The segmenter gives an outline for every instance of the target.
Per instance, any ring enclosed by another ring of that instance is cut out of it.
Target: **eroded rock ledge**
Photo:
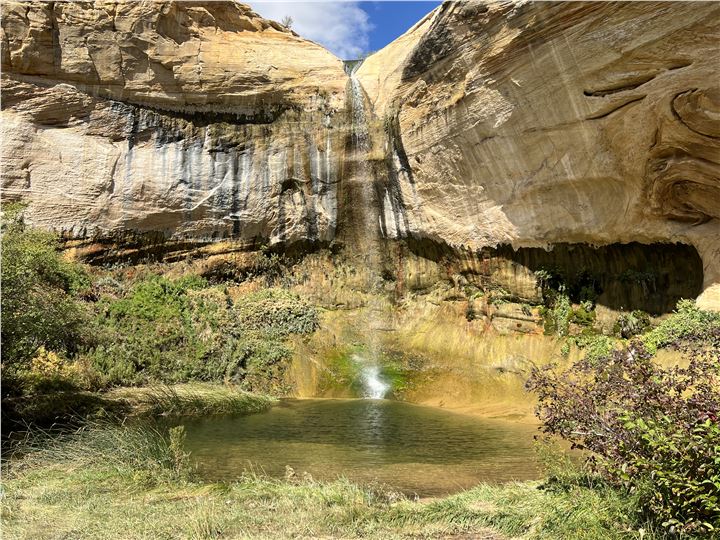
[[[249,245],[259,242],[329,241],[334,235],[337,217],[336,191],[346,137],[336,126],[344,124],[344,93],[346,78],[341,61],[319,46],[303,39],[274,22],[261,19],[247,6],[231,2],[35,2],[3,6],[3,185],[5,198],[29,201],[28,218],[35,224],[60,231],[69,238],[95,238],[102,240],[130,236],[201,243],[232,238]]]
[[[712,3],[545,3],[495,1],[445,3],[388,47],[369,57],[355,73],[366,94],[369,142],[364,161],[353,146],[353,119],[342,62],[320,47],[234,2],[33,2],[2,5],[2,125],[3,199],[28,201],[28,221],[63,233],[87,252],[123,249],[123,238],[150,238],[157,251],[187,252],[204,245],[227,245],[227,251],[268,245],[323,246],[353,243],[357,236],[344,233],[373,222],[386,240],[446,244],[457,255],[502,245],[537,249],[562,244],[684,243],[695,248],[703,263],[701,305],[720,309],[720,91],[717,86],[720,45],[720,7]],[[358,182],[373,185],[373,198],[358,205]]]
[[[367,60],[358,72],[376,111],[402,140],[395,160],[405,233],[472,249],[501,244],[536,248],[564,242],[606,245],[615,242],[681,242],[696,246],[704,265],[703,305],[720,307],[720,163],[718,65],[720,46],[720,9],[717,5],[689,3],[608,3],[461,2],[443,4],[434,15]]]

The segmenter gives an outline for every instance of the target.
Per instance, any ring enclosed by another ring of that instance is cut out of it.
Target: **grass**
[[[355,485],[347,480],[317,482],[309,478],[278,480],[249,474],[236,483],[212,484],[195,479],[181,447],[182,432],[170,433],[143,423],[135,425],[89,427],[71,435],[44,441],[11,465],[4,476],[2,507],[3,538],[139,539],[144,538],[231,539],[238,538],[468,538],[500,539],[510,537],[540,539],[602,539],[641,538],[640,533],[631,529],[629,501],[610,489],[564,483],[553,489],[541,489],[538,481],[497,486],[483,485],[447,498],[413,501],[397,493]],[[648,530],[643,538],[655,538]]]
[[[78,391],[66,391],[4,399],[2,404],[3,436],[12,431],[24,431],[29,428],[60,426],[69,424],[74,425],[90,420],[131,416],[153,417],[164,416],[203,416],[217,414],[249,414],[268,410],[276,401],[273,397],[242,391],[237,386],[206,383],[188,383],[171,386],[135,387],[117,388],[105,393]]]
[[[249,414],[266,411],[277,401],[273,398],[244,391],[232,386],[203,383],[189,383],[175,386],[160,386],[144,388],[124,388],[113,391],[109,395],[118,400],[124,400],[129,403],[136,415],[151,417],[166,416],[201,416],[225,414]]]

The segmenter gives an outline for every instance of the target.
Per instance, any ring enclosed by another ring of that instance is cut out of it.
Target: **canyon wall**
[[[3,5],[2,66],[3,195],[6,200],[21,199],[29,203],[27,216],[33,224],[56,230],[71,238],[100,238],[129,233],[202,242],[231,237],[240,243],[312,240],[328,241],[334,237],[337,219],[337,187],[345,140],[335,124],[344,124],[346,76],[341,61],[319,46],[303,39],[278,24],[258,17],[248,6],[231,2],[33,2]]]
[[[2,5],[2,134],[3,200],[26,200],[28,221],[86,243],[141,235],[158,241],[197,244],[226,241],[238,246],[348,243],[353,227],[388,239],[406,243],[422,260],[430,243],[461,254],[498,246],[549,248],[556,244],[685,243],[697,249],[703,264],[701,305],[720,310],[720,28],[720,7],[712,2],[568,3],[498,2],[446,2],[395,42],[366,59],[355,74],[365,92],[368,140],[358,158],[350,82],[341,61],[319,46],[233,2],[34,2]],[[365,176],[373,195],[360,187]]]
[[[505,243],[516,247],[546,247],[563,242],[589,244],[679,242],[695,246],[703,260],[705,291],[699,301],[707,307],[720,307],[720,9],[715,3],[458,2],[445,4],[401,38],[368,59],[357,72],[377,113],[393,133],[392,176],[397,179],[394,208],[403,209],[399,218],[386,208],[387,221],[404,224],[395,234],[421,237],[472,250]]]

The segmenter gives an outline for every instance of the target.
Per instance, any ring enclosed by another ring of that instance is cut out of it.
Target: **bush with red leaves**
[[[687,359],[687,365],[664,368],[657,364],[639,340],[600,359],[582,360],[561,373],[551,366],[534,369],[526,387],[537,394],[539,401],[537,413],[545,433],[557,435],[571,442],[573,447],[589,451],[591,466],[613,485],[637,493],[644,515],[658,521],[671,532],[693,535],[720,533],[720,328],[713,326],[686,336],[673,344]]]

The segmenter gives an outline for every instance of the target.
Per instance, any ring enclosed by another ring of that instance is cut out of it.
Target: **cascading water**
[[[349,73],[352,105],[352,119],[353,123],[352,128],[353,138],[358,150],[365,153],[369,148],[368,126],[365,105],[364,91],[360,82],[356,76],[356,72],[362,64],[362,61],[356,61]]]
[[[360,81],[355,75],[362,64],[362,60],[345,62],[345,69],[349,77],[347,91],[351,116],[351,144],[353,159],[352,173],[346,177],[346,187],[351,195],[350,205],[353,219],[350,224],[352,230],[346,239],[361,258],[363,267],[367,273],[367,288],[373,291],[381,281],[379,271],[381,264],[381,254],[378,203],[374,185],[374,171],[370,158],[372,143],[369,122],[371,114],[367,109],[365,94]],[[383,399],[391,389],[390,385],[383,381],[378,360],[380,348],[378,342],[377,328],[382,327],[383,306],[375,296],[371,296],[367,309],[368,316],[365,337],[368,349],[366,354],[352,356],[358,368],[363,388],[363,397],[373,399]]]
[[[363,357],[357,354],[352,357],[353,361],[357,364],[360,372],[361,380],[363,387],[363,393],[362,397],[372,399],[383,399],[391,389],[389,384],[385,382],[382,378],[380,367],[375,363],[371,363]]]
[[[372,399],[383,399],[390,388],[388,384],[383,381],[380,377],[380,367],[372,365],[374,366],[368,366],[362,370],[364,386],[365,384],[365,393],[364,397]]]
[[[353,240],[358,244],[358,248],[367,256],[373,258],[372,263],[377,263],[380,255],[380,250],[377,244],[378,234],[378,220],[376,196],[374,192],[373,169],[368,159],[372,144],[369,129],[368,113],[366,109],[365,95],[361,83],[355,74],[362,64],[362,60],[348,61],[344,66],[349,76],[349,81],[347,90],[351,115],[351,137],[353,161],[353,172],[348,179],[348,186],[352,191],[352,204],[355,218],[352,226],[358,228],[353,234]]]

